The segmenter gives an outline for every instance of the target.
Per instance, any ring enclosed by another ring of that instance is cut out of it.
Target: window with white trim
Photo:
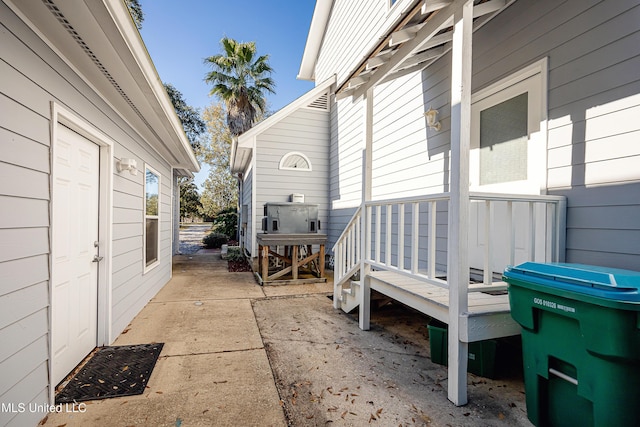
[[[281,159],[279,165],[279,169],[284,170],[294,170],[311,171],[312,169],[311,163],[307,156],[299,152],[291,152],[284,155]]]
[[[470,183],[472,191],[504,193],[531,194],[540,194],[540,190],[545,187],[546,165],[545,159],[546,153],[546,59],[543,59],[472,95],[471,117]]]
[[[159,263],[159,255],[160,229],[159,225],[160,215],[160,174],[148,166],[145,166],[145,182],[144,189],[145,193],[144,208],[144,217],[145,221],[144,236],[144,253],[145,271],[147,271]]]

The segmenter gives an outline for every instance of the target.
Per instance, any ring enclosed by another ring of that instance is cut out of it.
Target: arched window
[[[291,152],[284,155],[281,159],[279,165],[279,169],[284,170],[297,170],[310,171],[312,170],[311,163],[307,156],[299,152]]]

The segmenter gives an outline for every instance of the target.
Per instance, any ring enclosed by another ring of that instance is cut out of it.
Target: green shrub
[[[202,241],[206,248],[210,249],[213,248],[220,248],[222,245],[227,243],[230,238],[226,235],[219,233],[212,232],[205,236]]]
[[[228,249],[227,256],[227,260],[232,261],[240,261],[244,259],[244,256],[240,247],[238,246],[229,246]]]
[[[235,238],[237,230],[238,215],[235,207],[231,207],[221,211],[217,213],[213,219],[212,231],[224,234],[231,237]]]

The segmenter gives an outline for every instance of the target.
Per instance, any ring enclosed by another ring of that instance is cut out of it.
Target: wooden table
[[[299,234],[276,234],[263,233],[256,235],[259,248],[258,273],[261,284],[295,284],[321,282],[326,282],[324,267],[325,259],[325,244],[328,237],[324,234],[311,233]],[[279,259],[283,267],[270,273],[269,267],[270,257]],[[301,251],[306,247],[306,257],[299,259]],[[284,247],[283,253],[277,253],[277,247]],[[317,252],[313,252],[313,245],[319,248]],[[301,277],[302,272],[307,277]],[[309,268],[304,268],[305,264]]]

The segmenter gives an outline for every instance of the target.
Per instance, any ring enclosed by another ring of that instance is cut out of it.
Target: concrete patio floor
[[[326,426],[413,426],[530,426],[526,413],[521,376],[491,380],[469,374],[470,404],[456,408],[446,397],[447,369],[430,361],[425,317],[401,306],[390,305],[372,313],[372,331],[361,331],[354,316],[333,309],[330,298],[332,283],[259,287],[251,273],[230,273],[217,253],[202,250],[198,254],[174,257],[174,277],[141,312],[113,345],[122,345],[162,342],[166,343],[143,395],[86,402],[84,413],[50,413],[42,424],[46,426]]]

